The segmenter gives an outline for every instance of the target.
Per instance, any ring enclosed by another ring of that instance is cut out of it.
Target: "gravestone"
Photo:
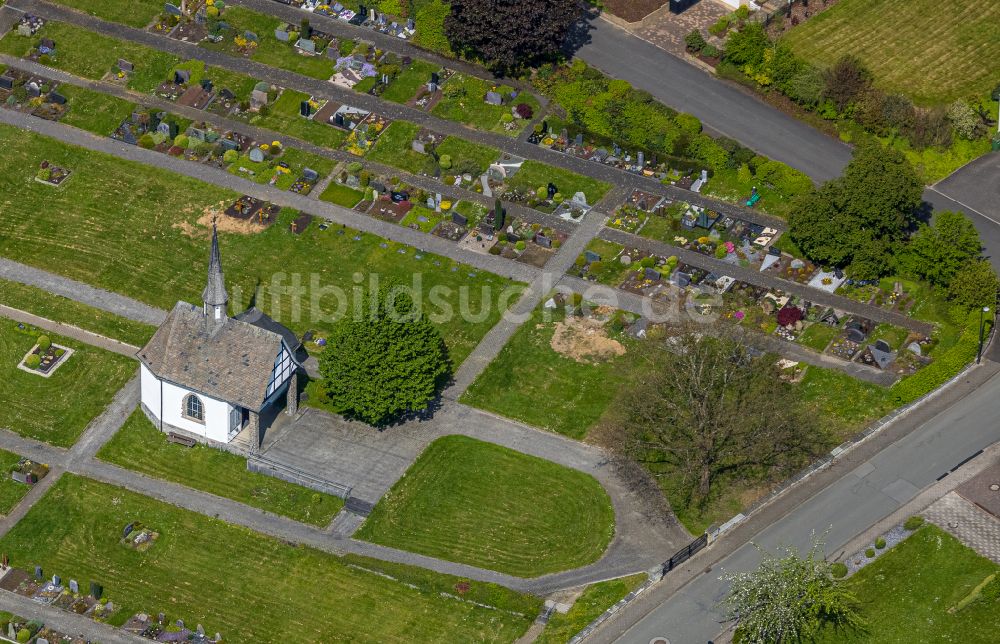
[[[316,50],[315,42],[313,40],[301,38],[296,42],[295,47],[306,53],[314,54]]]
[[[466,226],[468,223],[468,219],[463,215],[454,211],[452,214],[452,222],[460,226]]]
[[[275,29],[274,34],[276,39],[281,42],[288,42],[289,38],[289,35],[287,31],[280,27]]]
[[[586,249],[585,253],[585,259],[588,264],[601,261],[601,256],[597,253]]]
[[[61,578],[58,574],[54,574],[51,579],[52,584],[55,586],[60,586],[61,584]]]
[[[77,580],[71,579],[69,582],[69,590],[74,594],[79,594],[79,585]]]
[[[177,619],[175,623],[175,624],[179,629],[183,630],[185,627],[183,619]]]
[[[196,628],[196,632],[199,636],[204,637],[205,635],[205,631],[202,625],[203,624],[198,623]]]
[[[435,196],[435,207],[439,209],[442,201],[442,194],[440,193],[436,193]]]
[[[574,140],[574,145],[579,146],[583,145],[584,139],[582,132],[577,134]]]
[[[164,8],[164,12],[168,15],[179,17],[181,17],[184,15],[179,7],[170,3],[165,3]]]
[[[406,29],[412,33],[415,29],[415,22],[413,18],[409,18],[407,21],[406,25]]]
[[[378,181],[373,181],[371,185],[377,191],[381,194],[387,192],[387,188],[382,182]]]
[[[206,141],[207,136],[205,131],[199,128],[195,127],[188,127],[187,133],[189,137],[203,142]],[[173,134],[170,136],[174,136]]]
[[[305,180],[310,182],[314,182],[318,180],[319,176],[316,171],[308,167],[303,169],[302,175]]]
[[[922,356],[922,348],[918,342],[914,341],[907,346],[907,350],[914,354],[918,356]]]
[[[542,247],[547,249],[552,247],[552,240],[544,235],[542,234],[537,234],[535,237],[535,243]]]
[[[191,76],[190,71],[186,70],[176,70],[174,74],[174,83],[180,85],[185,84],[189,82]]]
[[[336,125],[340,127],[344,127],[344,118],[343,114],[338,112],[334,116],[334,121]]]
[[[435,200],[433,196],[428,196],[426,202],[427,208],[432,209],[436,208]]]
[[[43,571],[41,566],[36,564],[34,572],[36,579],[41,580],[43,577]]]
[[[411,148],[416,152],[422,154],[426,154],[426,147],[424,141],[418,139],[414,139],[411,144]]]
[[[100,600],[103,594],[103,587],[99,584],[94,581],[90,581],[90,596],[97,600]]]
[[[12,89],[13,85],[14,79],[6,76],[0,76],[0,89],[4,89],[8,90]]]
[[[585,193],[581,192],[576,192],[573,196],[572,200],[575,204],[583,207],[587,207],[587,201]]]
[[[259,38],[257,34],[248,30],[244,32],[244,38],[249,41],[254,42],[258,42]]]
[[[49,93],[48,97],[48,101],[55,104],[62,105],[66,104],[67,100],[64,96],[54,91]]]
[[[162,135],[168,137],[170,132],[170,127],[169,123],[165,122],[161,122],[157,127],[157,132]],[[131,530],[131,524],[126,528]]]
[[[35,641],[36,644],[49,644],[49,641],[45,638],[41,637],[37,637]]]
[[[875,342],[875,348],[886,353],[890,353],[892,350],[891,346],[883,339],[880,339]]]
[[[40,97],[40,88],[38,84],[31,80],[25,87],[28,95],[32,97]]]
[[[256,163],[260,163],[264,161],[264,153],[259,147],[255,147],[250,150],[249,155],[249,160]]]
[[[645,167],[644,158],[644,152],[640,150],[637,154],[637,164],[640,168],[644,168]]]
[[[487,91],[485,98],[485,102],[491,105],[498,106],[502,105],[502,96],[497,92],[491,91]]]
[[[440,78],[438,73],[436,72],[431,72],[430,77],[430,83],[436,86],[440,84]]]
[[[235,141],[231,139],[223,139],[219,142],[224,151],[233,150],[239,150],[239,144]]]
[[[120,71],[125,72],[134,72],[134,65],[130,62],[124,59],[118,59],[117,65]]]
[[[557,187],[551,182],[549,182],[547,187],[547,191],[548,199],[551,200],[558,191]]]
[[[655,269],[647,267],[644,273],[644,279],[652,281],[659,281],[662,277],[660,272]]]
[[[369,8],[369,20],[373,22],[376,21],[377,17],[377,13],[375,8]]]
[[[307,118],[311,116],[311,106],[308,100],[304,100],[300,102],[300,115]]]

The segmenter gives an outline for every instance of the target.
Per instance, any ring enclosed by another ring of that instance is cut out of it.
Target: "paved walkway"
[[[444,134],[454,135],[474,142],[504,150],[527,159],[533,159],[611,183],[637,189],[707,207],[724,214],[780,228],[784,222],[759,212],[672,186],[665,186],[654,179],[533,145],[505,135],[473,129],[457,122],[441,119],[423,111],[343,88],[325,80],[316,79],[246,59],[234,57],[163,36],[113,23],[41,0],[12,0],[9,4],[46,18],[71,23],[110,37],[132,41],[182,57],[202,60],[208,64],[228,69],[257,78],[266,78],[272,83],[310,93],[314,96],[377,112],[393,120],[406,120]]]
[[[72,325],[54,321],[14,308],[0,304],[0,316],[48,330],[115,353],[133,358],[140,348],[121,341],[91,332]]]
[[[149,644],[150,640],[135,636],[103,623],[97,622],[92,619],[53,607],[40,604],[31,599],[6,590],[0,590],[0,607],[12,613],[28,619],[41,621],[47,626],[63,633],[78,636],[88,641],[106,644]]]
[[[860,302],[757,270],[728,263],[702,254],[612,228],[605,228],[599,233],[602,239],[660,255],[675,255],[682,261],[710,271],[718,275],[727,275],[747,283],[771,289],[779,289],[806,299],[813,303],[858,315],[877,322],[886,322],[930,336],[933,332],[934,325],[916,320],[903,314],[872,305]]]
[[[922,513],[925,518],[934,523],[957,538],[961,542],[981,555],[990,559],[1000,565],[1000,521],[953,491],[947,494],[931,505]]]

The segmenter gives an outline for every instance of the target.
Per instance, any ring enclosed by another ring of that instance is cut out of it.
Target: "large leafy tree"
[[[335,411],[377,426],[385,426],[406,413],[425,410],[450,373],[451,366],[446,347],[439,332],[416,307],[408,293],[389,290],[382,290],[367,295],[359,316],[346,316],[336,323],[327,340],[327,347],[321,355],[319,368],[323,379],[319,386],[324,399]]]
[[[810,550],[804,557],[789,547],[781,555],[769,553],[759,548],[761,563],[755,571],[725,574],[722,579],[731,583],[730,593],[722,603],[730,618],[738,620],[738,630],[743,644],[776,644],[807,641],[825,626],[855,630],[863,628],[864,623],[856,609],[857,601],[844,587],[833,578],[830,565],[824,560],[821,542],[815,540]]]
[[[453,49],[466,55],[480,58],[493,70],[500,73],[512,73],[556,56],[564,44],[571,29],[581,14],[581,7],[575,0],[451,0],[451,11],[445,20],[445,33]]]
[[[689,333],[672,339],[665,347],[649,344],[643,358],[652,361],[645,377],[621,395],[617,416],[602,429],[602,441],[619,454],[649,467],[655,477],[671,477],[687,495],[686,504],[701,505],[710,497],[713,484],[722,476],[765,476],[801,463],[823,437],[823,430],[804,418],[792,387],[782,380],[773,356],[756,356],[738,339]]]
[[[967,307],[994,306],[997,300],[998,290],[1000,286],[997,275],[989,262],[985,260],[972,260],[959,269],[950,282],[948,292],[951,299],[958,304]]]
[[[945,211],[936,214],[931,225],[922,225],[912,238],[908,247],[909,252],[907,260],[913,273],[927,279],[935,285],[947,286],[958,271],[970,261],[978,257],[981,251],[981,245],[978,233],[971,221],[964,214],[957,212]]]

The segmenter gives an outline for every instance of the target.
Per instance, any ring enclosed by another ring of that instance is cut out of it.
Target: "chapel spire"
[[[216,225],[213,220],[213,231],[210,257],[208,267],[207,283],[203,293],[204,311],[206,315],[218,320],[223,319],[226,315],[226,309],[228,301],[228,294],[225,287],[224,278],[221,262]]]

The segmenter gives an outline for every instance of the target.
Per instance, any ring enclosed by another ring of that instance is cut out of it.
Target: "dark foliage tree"
[[[748,65],[755,68],[760,65],[764,58],[765,52],[773,46],[761,23],[752,23],[738,30],[730,32],[726,40],[724,59],[738,66]]]
[[[407,292],[389,289],[366,295],[358,315],[350,313],[335,324],[327,340],[327,347],[320,357],[320,372],[323,378],[320,387],[323,399],[334,411],[376,426],[387,425],[407,413],[426,409],[450,373],[451,365],[446,348],[440,333],[419,310]]]
[[[934,147],[946,148],[951,146],[953,139],[953,131],[946,110],[942,107],[937,108],[921,109],[916,110],[909,126],[905,128],[904,133],[914,148],[918,150]]]
[[[835,64],[826,70],[824,96],[832,101],[839,111],[843,111],[870,87],[872,80],[872,75],[857,58],[851,55],[844,55]]]
[[[444,24],[445,33],[453,49],[467,56],[480,58],[495,72],[509,74],[557,57],[571,29],[581,15],[580,4],[571,0],[451,0],[449,13]]]
[[[651,362],[647,377],[622,393],[616,408],[620,411],[600,429],[600,440],[619,455],[648,466],[654,477],[672,477],[685,498],[676,502],[701,505],[710,497],[715,482],[722,476],[765,477],[800,464],[823,439],[823,430],[806,421],[792,386],[782,381],[773,356],[754,357],[743,343],[734,338],[712,337],[687,333],[665,344],[648,343],[642,357]]]

